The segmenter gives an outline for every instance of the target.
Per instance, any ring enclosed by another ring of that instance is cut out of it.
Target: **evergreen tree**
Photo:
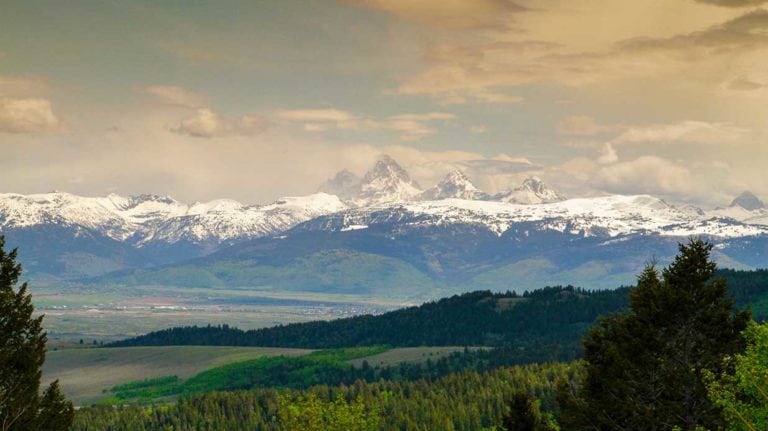
[[[503,420],[502,426],[504,430],[511,431],[552,431],[557,428],[551,423],[551,419],[542,414],[537,400],[526,392],[518,392],[512,398],[509,404],[510,410]]]
[[[25,282],[16,291],[16,286],[21,273],[21,266],[16,263],[17,251],[15,249],[8,253],[4,250],[5,238],[0,235],[0,431],[27,430],[55,431],[68,429],[72,422],[73,412],[72,404],[64,399],[59,390],[58,382],[53,382],[41,399],[39,392],[42,366],[45,358],[46,333],[42,329],[42,316],[36,318],[32,316],[34,309]]]
[[[707,372],[719,375],[728,369],[727,356],[743,351],[744,343],[740,335],[749,320],[749,311],[736,311],[724,279],[714,279],[716,265],[709,258],[713,246],[696,238],[679,247],[679,253],[671,265],[659,274],[652,264],[639,276],[637,287],[630,292],[630,311],[604,318],[589,332],[584,341],[586,368],[586,376],[579,391],[578,400],[563,401],[565,413],[561,419],[566,429],[620,430],[668,430],[677,427],[683,430],[695,430],[698,426],[718,430],[724,423],[721,409],[709,400],[703,376]],[[569,398],[561,392],[560,400]]]

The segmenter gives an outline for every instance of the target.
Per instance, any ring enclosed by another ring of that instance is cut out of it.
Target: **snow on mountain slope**
[[[747,224],[764,225],[768,226],[768,210],[760,199],[749,191],[745,191],[733,200],[730,206],[725,208],[717,208],[706,213],[709,218],[726,218],[738,221]]]
[[[409,201],[418,197],[422,192],[419,185],[410,176],[395,160],[388,156],[382,156],[376,163],[374,167],[364,175],[360,188],[360,192],[353,200],[356,206],[364,206],[389,203],[396,203]]]
[[[77,226],[93,230],[114,240],[133,242],[140,247],[154,241],[173,243],[181,240],[221,242],[235,238],[250,238],[280,232],[302,222],[318,216],[342,210],[347,207],[335,196],[322,193],[308,196],[284,198],[270,205],[262,206],[245,206],[236,201],[223,199],[189,206],[178,202],[168,197],[149,195],[122,197],[114,194],[106,197],[83,197],[61,192],[43,194],[25,195],[15,194],[0,194],[0,229],[25,228],[41,225]]]
[[[488,198],[488,195],[477,188],[466,175],[463,171],[457,170],[451,172],[439,183],[423,192],[420,197],[425,200],[436,200],[454,198],[458,199],[479,200],[484,200]]]
[[[520,204],[536,204],[549,203],[563,201],[565,198],[556,191],[546,186],[539,177],[533,176],[524,180],[523,184],[519,187],[505,192],[500,193],[493,197],[493,200],[504,202]]]
[[[279,233],[297,224],[319,216],[340,211],[348,208],[335,196],[323,193],[318,193],[313,195],[298,197],[286,197],[266,206],[244,206],[235,201],[216,201],[206,204],[194,204],[186,215],[170,218],[162,223],[138,244],[143,245],[151,242],[174,243],[184,240],[192,242],[214,241],[218,242],[259,237]]]
[[[52,224],[75,225],[95,230],[113,239],[124,240],[130,237],[134,231],[118,209],[119,206],[130,207],[129,199],[113,196],[105,198],[86,198],[66,193],[54,192],[45,194],[22,195],[18,194],[0,194],[0,227],[7,228],[21,228],[46,224]]]
[[[572,199],[560,202],[536,205],[455,199],[406,203],[396,206],[377,206],[349,210],[326,217],[325,228],[343,231],[358,229],[378,223],[396,223],[402,228],[411,227],[467,224],[483,226],[500,236],[516,224],[535,222],[538,229],[588,236],[615,236],[631,234],[653,234],[682,237],[693,235],[705,235],[726,238],[768,234],[768,227],[754,226],[723,219],[704,219],[670,205],[659,199],[648,195],[626,196],[614,195],[595,198]]]
[[[763,225],[768,226],[768,209],[757,209],[752,211],[736,206],[738,207],[717,208],[717,209],[706,212],[706,216],[712,218],[718,218],[731,219],[742,223],[754,225]]]

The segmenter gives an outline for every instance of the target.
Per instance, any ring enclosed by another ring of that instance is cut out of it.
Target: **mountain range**
[[[663,261],[675,254],[677,242],[694,235],[706,237],[716,244],[716,257],[724,267],[747,268],[768,266],[768,211],[760,199],[746,191],[727,207],[707,211],[691,206],[676,206],[650,195],[617,195],[568,199],[535,177],[526,178],[522,184],[492,196],[476,187],[463,171],[453,171],[434,187],[424,189],[393,159],[385,155],[361,178],[345,169],[322,185],[314,195],[282,198],[269,205],[246,205],[227,199],[189,205],[158,195],[85,197],[59,192],[32,195],[0,194],[0,229],[11,245],[20,245],[20,259],[31,277],[41,280],[66,280],[71,282],[209,287],[242,287],[267,290],[324,292],[399,297],[436,297],[449,292],[485,288],[499,290],[532,288],[550,284],[572,284],[605,288],[631,282],[633,274],[652,259]]]

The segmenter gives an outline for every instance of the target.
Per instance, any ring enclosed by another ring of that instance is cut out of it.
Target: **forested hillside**
[[[319,386],[307,391],[260,389],[244,392],[219,392],[182,399],[170,405],[134,406],[122,408],[100,407],[81,409],[78,413],[73,431],[98,430],[145,431],[163,429],[172,429],[178,431],[205,430],[264,430],[274,431],[286,429],[279,420],[282,411],[292,408],[297,409],[302,397],[311,392],[324,402],[332,402],[341,394],[348,403],[359,398],[367,409],[379,412],[382,421],[380,429],[437,430],[473,431],[500,425],[509,401],[516,392],[524,390],[541,399],[544,410],[555,410],[554,388],[558,378],[577,382],[581,377],[581,366],[577,364],[548,364],[503,368],[485,373],[470,372],[453,374],[432,382],[421,380],[413,382],[387,382],[367,383],[359,381],[349,386],[333,387]]]
[[[554,287],[519,296],[513,293],[495,294],[488,291],[473,292],[414,307],[398,310],[378,316],[369,315],[331,321],[321,321],[245,331],[225,326],[171,328],[132,339],[116,342],[112,346],[165,345],[192,345],[279,346],[285,347],[332,348],[378,345],[389,345],[395,347],[426,346],[508,346],[521,363],[554,360],[568,360],[578,357],[580,337],[599,315],[622,309],[627,303],[626,290],[589,292],[571,287]]]
[[[373,345],[387,345],[401,347],[429,345],[488,346],[516,346],[523,350],[528,346],[536,346],[536,360],[568,359],[578,352],[581,337],[598,316],[620,311],[627,306],[629,288],[624,287],[614,290],[590,291],[569,286],[565,287],[549,287],[522,294],[477,291],[375,316],[369,315],[343,319],[295,324],[246,331],[226,326],[188,327],[172,328],[117,342],[112,346],[167,345],[217,345],[316,348],[334,348]],[[717,275],[726,279],[738,307],[751,306],[756,320],[764,320],[768,315],[768,270],[746,271],[722,270]]]

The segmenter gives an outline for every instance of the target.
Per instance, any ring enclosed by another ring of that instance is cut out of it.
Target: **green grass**
[[[412,363],[422,363],[430,359],[434,361],[456,352],[462,352],[465,347],[453,346],[442,346],[438,347],[420,347],[394,348],[380,353],[353,359],[347,362],[356,367],[361,367],[364,360],[372,367],[377,367],[396,366],[403,362]],[[479,348],[470,348],[472,350]]]
[[[68,349],[48,352],[43,370],[45,383],[59,378],[66,396],[78,404],[89,403],[104,397],[104,391],[127,382],[138,381],[168,376],[176,376],[180,379],[186,379],[205,370],[236,362],[251,360],[258,358],[281,355],[288,357],[308,354],[312,350],[275,348],[200,346],[168,346],[164,347],[135,347],[102,349],[94,348]]]
[[[112,387],[110,399],[118,399],[121,403],[129,401],[150,402],[171,396],[218,391],[248,389],[259,387],[276,387],[305,388],[343,378],[346,370],[352,365],[348,362],[359,358],[372,357],[386,352],[389,348],[385,346],[371,346],[317,351],[300,357],[277,356],[260,358],[246,361],[231,363],[203,371],[183,381],[176,375],[130,382]]]

